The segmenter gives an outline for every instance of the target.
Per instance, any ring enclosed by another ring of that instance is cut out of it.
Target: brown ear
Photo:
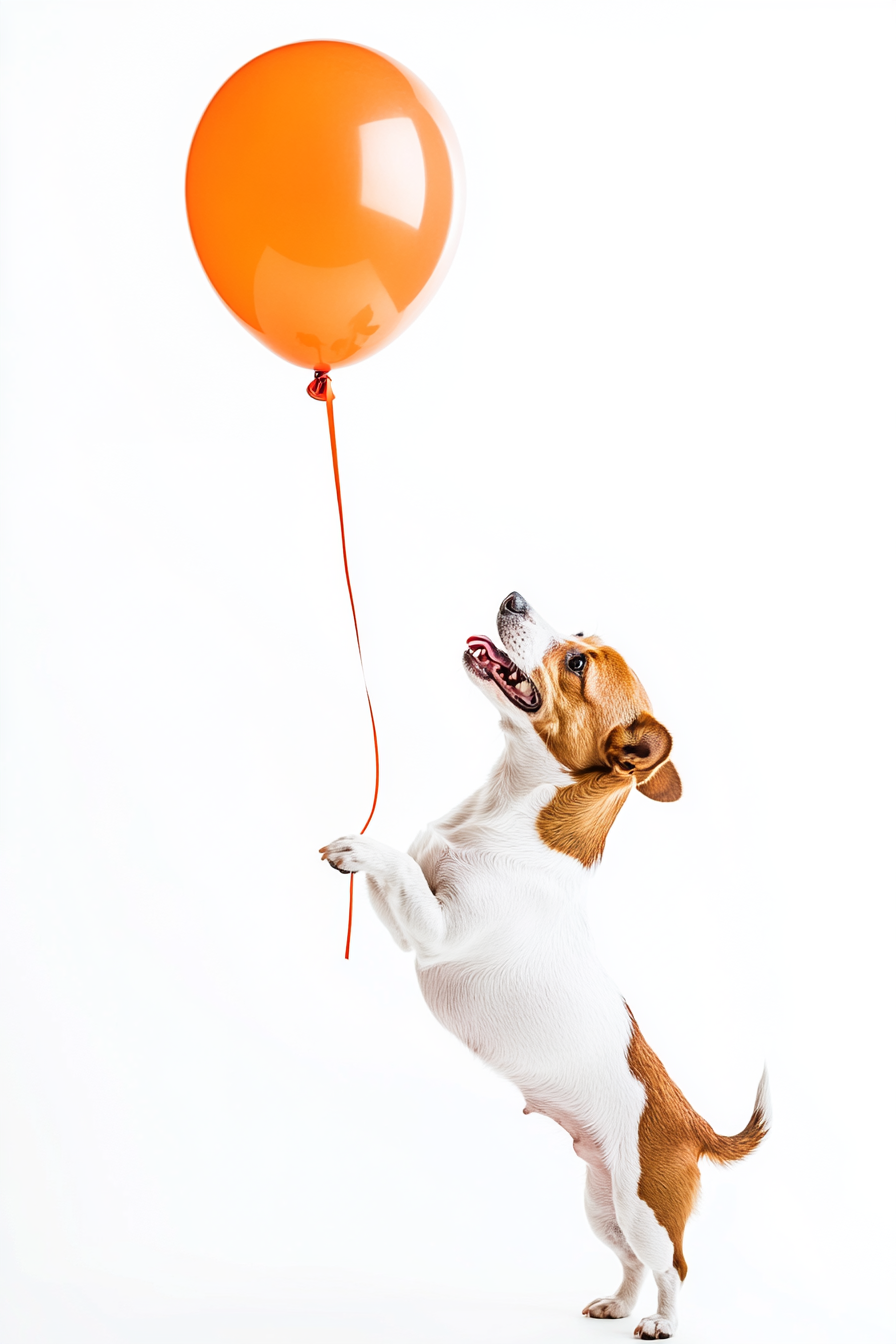
[[[670,802],[679,800],[682,792],[680,777],[669,757],[672,747],[672,738],[667,729],[649,714],[641,714],[631,725],[618,727],[612,730],[607,742],[606,751],[608,762],[615,773],[633,775],[639,792],[656,801]]]
[[[663,764],[643,782],[637,785],[638,792],[655,801],[666,802],[676,801],[681,797],[682,791],[681,781],[676,768],[670,759]]]
[[[645,782],[653,772],[667,760],[672,748],[672,738],[667,729],[649,714],[642,713],[629,725],[619,725],[612,730],[606,742],[605,753],[609,767],[615,774],[633,775],[637,783]]]

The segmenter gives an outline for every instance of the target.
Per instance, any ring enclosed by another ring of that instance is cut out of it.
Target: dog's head
[[[658,801],[676,801],[682,792],[679,777],[670,759],[672,739],[667,729],[653,717],[649,699],[637,676],[619,653],[594,636],[563,637],[543,620],[518,592],[511,593],[500,606],[496,626],[507,653],[485,637],[469,638],[464,660],[468,672],[500,705],[505,716],[528,723],[547,749],[576,782],[562,789],[539,821],[539,832],[546,843],[591,863],[600,857],[609,826],[634,785],[646,796]],[[579,814],[570,837],[568,822],[573,811]]]

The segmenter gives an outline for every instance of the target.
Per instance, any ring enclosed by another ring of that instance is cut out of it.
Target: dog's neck
[[[632,779],[600,771],[577,779],[562,767],[530,725],[502,715],[501,726],[505,736],[505,750],[478,791],[441,819],[440,826],[457,843],[466,843],[472,825],[478,832],[483,826],[506,831],[508,814],[519,812],[533,825],[545,847],[576,859],[586,869],[599,862],[609,830],[631,790]]]
[[[534,794],[539,807],[569,780],[569,776],[550,754],[530,725],[502,716],[500,724],[505,736],[504,750],[483,784],[471,795],[440,819],[440,825],[444,832],[455,832],[454,838],[458,844],[470,825],[487,827],[495,823],[506,829],[508,813],[519,811],[531,812]]]
[[[501,725],[506,740],[505,749],[479,796],[489,810],[505,811],[540,794],[536,828],[543,843],[552,850],[569,855],[588,868],[597,863],[602,856],[609,831],[632,788],[632,779],[610,772],[598,771],[575,779],[564,769],[529,725],[502,716]]]
[[[530,796],[534,791],[549,785],[558,788],[569,782],[569,776],[530,725],[502,715],[500,725],[505,737],[505,749],[489,776],[485,788],[495,794],[495,801],[514,802]]]

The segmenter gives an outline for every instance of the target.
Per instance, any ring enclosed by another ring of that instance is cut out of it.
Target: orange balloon
[[[193,240],[206,274],[225,304],[259,341],[293,364],[325,371],[366,357],[395,337],[416,316],[438,287],[456,248],[462,212],[462,160],[448,117],[428,89],[407,69],[372,49],[331,40],[290,44],[267,52],[241,67],[218,91],[204,113],[192,141],[186,175],[187,212]]]

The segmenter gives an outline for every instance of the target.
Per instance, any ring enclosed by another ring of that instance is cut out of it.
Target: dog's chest
[[[540,1087],[552,1092],[562,1075],[577,1072],[583,1051],[596,1062],[624,1009],[621,998],[600,967],[587,923],[581,886],[570,884],[563,866],[546,867],[511,852],[457,848],[431,832],[419,838],[414,853],[444,911],[448,936],[440,956],[418,960],[417,971],[422,993],[435,1016],[479,1056],[523,1087]]]

